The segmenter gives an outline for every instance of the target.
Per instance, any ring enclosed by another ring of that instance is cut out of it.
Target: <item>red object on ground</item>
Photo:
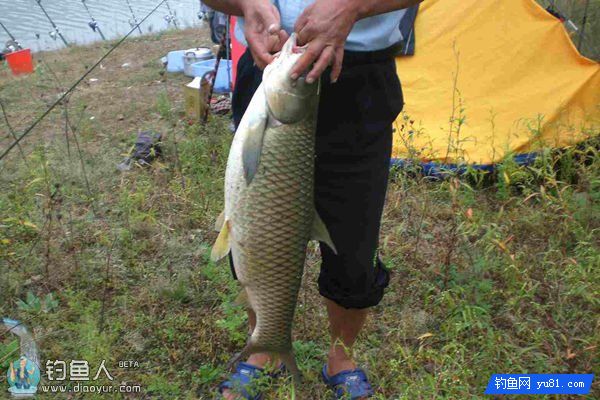
[[[247,48],[237,40],[235,36],[235,29],[237,18],[235,17],[231,17],[230,30],[230,35],[232,46],[232,55],[231,53],[232,59],[233,69],[232,78],[233,82],[232,83],[232,87],[233,89],[236,81],[237,67],[240,58]]]
[[[6,54],[5,55],[6,60],[11,70],[14,75],[29,73],[33,73],[33,62],[31,53],[30,49],[24,49],[18,51]]]

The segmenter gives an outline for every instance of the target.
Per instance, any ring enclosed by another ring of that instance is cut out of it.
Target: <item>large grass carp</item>
[[[236,274],[247,298],[248,305],[256,313],[256,326],[245,347],[231,363],[256,352],[269,352],[280,359],[296,379],[300,377],[292,348],[292,324],[305,263],[307,243],[311,239],[323,241],[333,248],[330,237],[314,206],[314,161],[315,133],[320,83],[307,84],[302,76],[294,82],[290,77],[290,71],[305,49],[296,47],[296,36],[292,35],[274,61],[264,69],[263,81],[255,93],[236,131],[229,154],[225,179],[225,210],[216,222],[220,232],[211,254],[213,260],[218,260],[231,252]]]

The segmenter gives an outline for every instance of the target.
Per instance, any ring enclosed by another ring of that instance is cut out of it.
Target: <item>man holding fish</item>
[[[318,282],[328,313],[331,344],[321,376],[338,398],[360,399],[370,397],[374,392],[364,371],[353,362],[351,350],[365,322],[369,308],[379,304],[389,281],[389,273],[377,255],[379,228],[386,192],[392,145],[392,124],[403,106],[403,97],[394,62],[401,36],[399,26],[403,9],[417,4],[420,0],[229,0],[204,0],[206,4],[217,10],[240,17],[236,37],[249,46],[239,63],[232,107],[237,130],[227,166],[225,210],[217,223],[221,230],[213,251],[214,260],[231,253],[233,275],[239,279],[247,297],[251,338],[239,357],[247,357],[245,361],[236,363],[236,372],[218,388],[225,399],[259,399],[263,396],[251,387],[268,364],[283,365],[295,376],[299,375],[291,349],[290,331],[304,260],[306,242],[313,238],[321,242],[322,265]],[[284,305],[276,295],[266,296],[264,291],[281,291],[282,286],[288,289],[290,301]],[[292,196],[284,199],[273,197],[262,208],[260,196],[272,197],[276,186],[278,196]],[[285,158],[279,157],[277,149],[290,149]],[[281,281],[280,273],[294,275],[294,279]],[[260,260],[259,248],[268,253]],[[301,154],[306,147],[311,151],[305,157]]]

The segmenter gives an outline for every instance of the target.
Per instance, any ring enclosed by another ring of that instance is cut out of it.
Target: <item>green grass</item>
[[[174,83],[157,87],[151,102],[111,95],[119,108],[132,107],[146,116],[143,123],[164,133],[164,157],[148,167],[121,174],[115,169],[134,138],[133,129],[108,129],[99,105],[83,109],[84,99],[74,98],[70,107],[83,113],[80,139],[85,176],[73,142],[68,156],[59,113],[55,117],[53,137],[37,130],[27,146],[25,161],[16,150],[0,166],[0,315],[22,320],[36,336],[41,360],[87,359],[94,371],[103,359],[117,382],[141,385],[146,398],[212,399],[227,362],[246,339],[245,314],[234,302],[238,290],[226,262],[214,264],[207,257],[216,235],[212,226],[222,207],[223,175],[231,137],[228,118],[212,118],[207,126],[189,125],[181,120],[182,104]],[[380,399],[480,399],[491,373],[597,373],[600,362],[600,297],[600,157],[597,140],[559,152],[546,150],[534,165],[522,168],[507,157],[493,177],[472,171],[461,177],[451,176],[442,181],[430,181],[413,170],[393,170],[381,233],[381,254],[394,276],[382,304],[376,307],[355,349],[356,360],[367,369]],[[318,259],[313,246],[299,299],[294,346],[306,380],[294,391],[288,381],[266,382],[268,399],[326,399],[329,395],[318,375],[328,347],[326,316],[316,288]],[[0,335],[0,372],[18,355],[13,335]],[[136,360],[140,368],[118,368],[119,360]],[[589,399],[600,396],[597,382]],[[16,94],[11,85],[1,96]],[[5,384],[3,372],[0,376],[0,394]]]

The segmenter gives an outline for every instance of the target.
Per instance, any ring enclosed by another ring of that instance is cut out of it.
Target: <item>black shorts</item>
[[[389,273],[377,255],[379,230],[387,186],[392,145],[392,124],[403,107],[403,98],[400,83],[396,73],[393,51],[385,50],[367,53],[346,52],[341,76],[335,84],[329,82],[329,69],[323,73],[316,136],[315,189],[316,208],[326,225],[338,252],[337,256],[321,242],[322,265],[318,282],[320,294],[346,308],[365,308],[378,305],[389,282]],[[248,50],[239,61],[232,106],[234,122],[237,127],[262,77],[262,71],[255,66]]]

